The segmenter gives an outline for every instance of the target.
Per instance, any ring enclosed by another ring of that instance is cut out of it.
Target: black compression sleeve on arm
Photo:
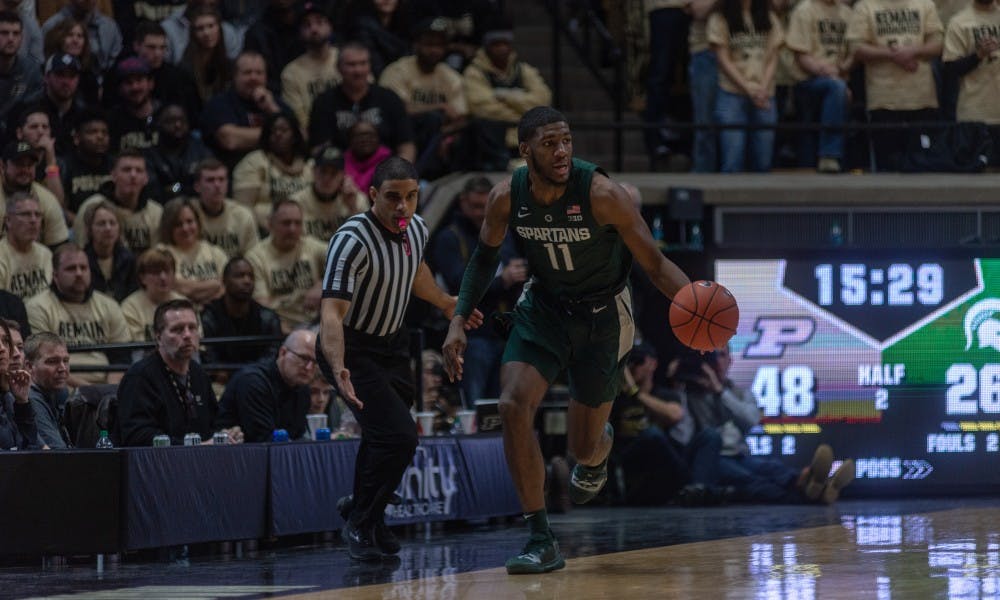
[[[499,256],[500,246],[492,247],[485,245],[480,241],[475,248],[464,273],[454,315],[468,317],[484,295],[495,276],[497,267],[499,263]]]

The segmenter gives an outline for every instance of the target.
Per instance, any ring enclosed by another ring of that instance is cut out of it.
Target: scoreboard
[[[1000,469],[993,468],[1000,455],[1000,258],[964,258],[846,257],[838,255],[745,260],[723,259],[715,260],[715,279],[733,292],[740,305],[741,322],[731,345],[734,362],[729,375],[737,385],[751,389],[765,418],[747,437],[753,454],[778,458],[796,466],[806,465],[818,443],[831,443],[838,458],[850,456],[856,460],[856,491],[894,493],[996,490],[1000,482]]]

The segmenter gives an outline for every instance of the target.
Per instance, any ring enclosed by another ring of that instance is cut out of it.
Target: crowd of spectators
[[[239,428],[256,442],[266,428],[254,410],[215,400],[231,382],[251,376],[241,365],[273,365],[296,391],[289,431],[300,438],[306,410],[351,418],[311,368],[287,377],[295,360],[316,366],[301,340],[301,329],[316,325],[328,239],[347,218],[370,209],[368,186],[376,165],[395,154],[416,163],[424,180],[462,169],[504,168],[518,155],[507,134],[526,108],[549,102],[550,92],[535,70],[515,57],[511,24],[496,2],[333,0],[201,0],[131,3],[73,0],[64,4],[10,1],[0,3],[0,217],[4,225],[0,254],[3,317],[11,319],[8,337],[32,335],[32,365],[40,365],[31,404],[14,388],[16,359],[2,369],[15,403],[2,412],[6,423],[16,425],[0,447],[66,447],[75,443],[62,418],[72,391],[100,396],[122,379],[121,365],[130,365],[118,406],[117,442],[149,444],[158,431],[180,441],[190,431],[210,440],[213,427]],[[271,342],[200,345],[203,338],[259,336]],[[42,435],[15,432],[34,404]],[[156,350],[99,348],[129,342],[153,342]],[[181,411],[168,401],[171,389],[181,399]],[[226,368],[203,373],[202,364],[225,364]]]
[[[811,167],[827,174],[861,168],[882,171],[974,171],[1000,163],[1000,154],[992,149],[1000,139],[1000,108],[989,99],[999,86],[998,49],[1000,10],[994,0],[972,0],[964,5],[930,0],[645,0],[648,53],[632,57],[634,62],[647,65],[643,89],[646,145],[653,167],[668,164],[661,159],[682,149],[681,132],[671,128],[671,122],[689,120],[696,125],[689,151],[694,172],[770,171],[773,167]],[[815,129],[776,134],[775,124],[810,123]],[[688,97],[670,93],[686,71]],[[845,136],[845,125],[871,123],[870,133],[855,128],[853,136]],[[953,155],[965,152],[972,158],[957,163]]]

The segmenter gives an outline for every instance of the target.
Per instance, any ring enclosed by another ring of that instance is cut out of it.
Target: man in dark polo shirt
[[[286,429],[290,439],[301,439],[307,431],[306,415],[310,405],[310,384],[316,376],[315,334],[307,330],[296,330],[286,338],[279,350],[277,358],[253,364],[243,368],[230,379],[221,400],[220,413],[216,426],[223,428],[240,426],[246,443],[271,441],[274,429]]]
[[[342,79],[341,83],[317,96],[313,103],[309,121],[309,141],[313,148],[329,143],[345,151],[347,147],[348,131],[359,121],[368,121],[376,127],[381,142],[402,158],[412,162],[416,160],[416,149],[411,123],[401,99],[391,90],[371,83],[370,51],[358,42],[349,42],[342,47],[338,59],[338,66]]]

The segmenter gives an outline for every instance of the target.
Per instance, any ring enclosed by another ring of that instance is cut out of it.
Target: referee
[[[413,457],[418,442],[415,423],[410,410],[415,394],[403,318],[412,294],[440,308],[450,320],[457,300],[439,288],[423,258],[429,231],[424,220],[415,214],[419,193],[417,172],[411,163],[397,156],[385,160],[375,169],[369,193],[373,208],[346,221],[331,238],[328,249],[321,308],[321,328],[317,343],[317,358],[322,373],[346,400],[363,432],[356,460],[352,506],[342,533],[352,559],[376,560],[400,550],[398,540],[384,522],[385,509]],[[475,315],[473,326],[482,323],[482,314]]]

